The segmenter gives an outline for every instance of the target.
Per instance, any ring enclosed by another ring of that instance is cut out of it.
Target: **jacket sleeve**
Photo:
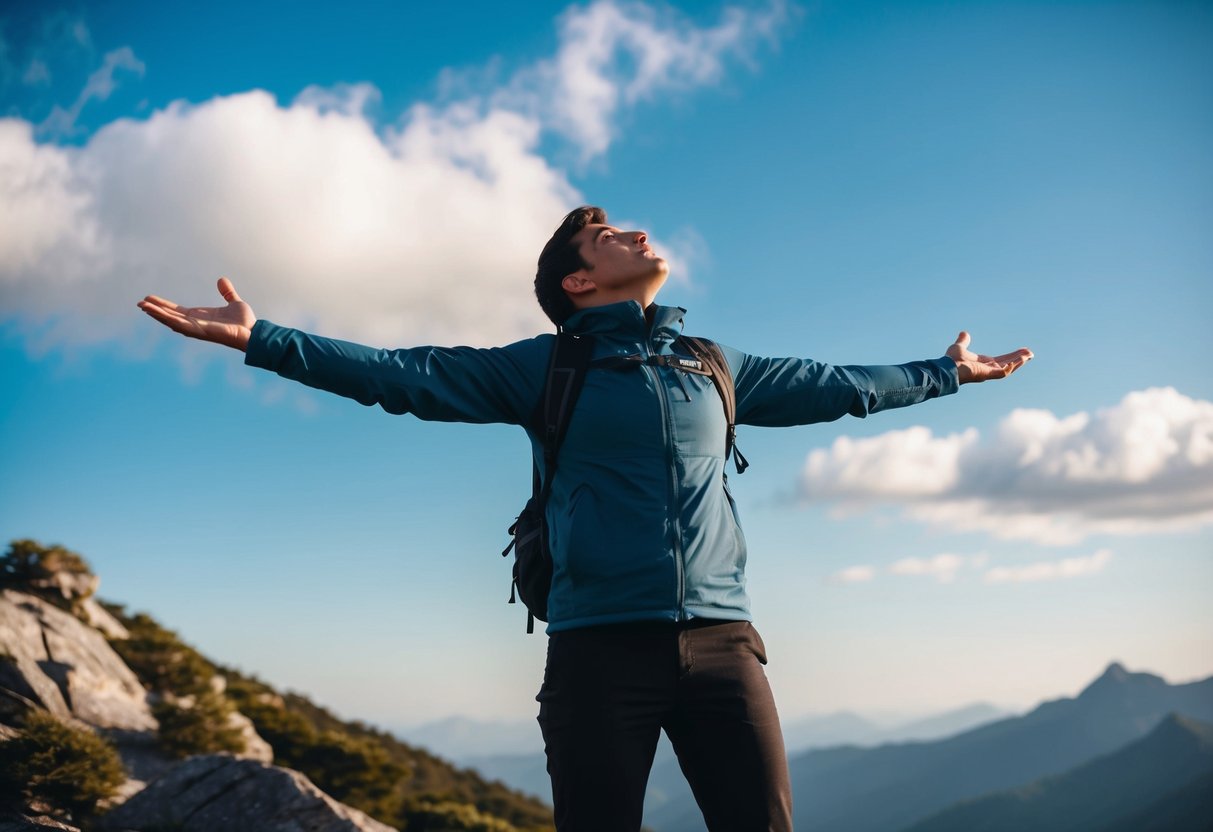
[[[914,404],[939,396],[955,393],[959,385],[955,362],[947,357],[898,365],[836,366],[806,359],[756,357],[722,346],[734,377],[737,423],[761,426],[787,426],[832,421],[848,414],[862,418],[871,413]]]
[[[259,320],[253,327],[244,362],[321,390],[343,395],[367,406],[376,405],[393,414],[410,413],[423,420],[460,422],[526,424],[541,393],[553,336],[543,336],[498,348],[446,347],[424,346],[394,350],[378,349],[344,341],[324,338]]]

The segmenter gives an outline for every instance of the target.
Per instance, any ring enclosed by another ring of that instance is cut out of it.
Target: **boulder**
[[[150,832],[161,829],[172,829],[178,832],[386,832],[394,829],[329,797],[301,773],[225,754],[190,757],[103,817],[95,827],[100,832]]]
[[[146,692],[134,674],[114,651],[101,633],[68,613],[35,596],[6,588],[0,594],[0,716],[34,705],[43,707],[63,719],[75,718],[96,728],[132,731],[154,730],[157,726],[148,705]]]
[[[77,827],[68,825],[48,816],[40,815],[26,815],[22,813],[11,812],[7,813],[0,813],[0,832],[45,832],[49,830],[66,830],[66,832],[81,832]]]

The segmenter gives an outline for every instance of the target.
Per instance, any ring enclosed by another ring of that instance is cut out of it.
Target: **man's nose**
[[[647,242],[647,234],[642,231],[635,231],[635,243],[642,244]]]

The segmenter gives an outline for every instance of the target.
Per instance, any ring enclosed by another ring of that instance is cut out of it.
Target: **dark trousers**
[[[761,638],[749,622],[693,621],[686,624],[648,623],[600,626],[551,634],[538,718],[544,736],[557,828],[561,832],[624,832],[640,830],[644,795],[660,732],[664,728],[711,832],[791,831],[791,798],[786,757],[775,705],[762,665],[767,662]]]

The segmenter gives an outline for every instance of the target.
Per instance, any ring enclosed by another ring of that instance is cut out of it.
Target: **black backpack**
[[[547,621],[547,605],[553,573],[545,511],[556,469],[558,453],[587,373],[591,369],[618,369],[644,364],[668,366],[684,372],[710,376],[721,398],[727,422],[725,460],[732,456],[738,473],[743,473],[749,464],[735,445],[735,392],[731,372],[720,347],[708,339],[680,336],[673,344],[676,355],[613,357],[591,361],[595,339],[559,331],[551,356],[544,391],[532,416],[532,422],[543,438],[545,479],[534,465],[532,495],[508,531],[511,541],[502,553],[504,558],[513,550],[515,555],[509,603],[514,603],[519,595],[528,610],[527,633],[534,633],[534,619]]]

